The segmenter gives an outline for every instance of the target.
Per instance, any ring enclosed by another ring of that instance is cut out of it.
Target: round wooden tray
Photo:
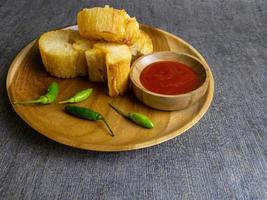
[[[211,71],[209,70],[210,79],[209,88],[205,96],[199,102],[188,108],[180,111],[170,112],[154,110],[144,105],[137,100],[130,91],[124,96],[112,98],[107,95],[107,90],[105,84],[90,82],[87,77],[71,79],[60,79],[50,76],[45,70],[42,63],[36,41],[34,40],[21,50],[10,66],[7,78],[7,90],[10,101],[35,98],[44,93],[47,87],[52,80],[56,80],[60,86],[60,93],[57,100],[65,99],[80,90],[89,87],[95,88],[92,96],[87,100],[77,105],[88,107],[103,114],[107,119],[115,134],[115,137],[108,136],[106,126],[101,122],[92,122],[75,118],[69,115],[65,114],[63,110],[64,106],[56,103],[49,105],[12,105],[19,116],[34,129],[49,138],[63,144],[83,149],[99,151],[123,151],[143,148],[158,144],[173,138],[179,135],[187,130],[197,123],[207,111],[212,101],[214,90],[214,81]],[[170,50],[176,52],[183,52],[194,56],[198,58],[207,66],[209,65],[200,54],[190,45],[178,37],[164,31],[148,26],[142,25],[141,29],[148,33],[153,41],[154,51],[163,51]],[[132,111],[141,112],[149,116],[153,121],[156,126],[152,129],[145,129],[134,124],[126,120],[113,111],[108,105],[109,101],[126,111]],[[70,29],[77,29],[77,26],[71,26]]]

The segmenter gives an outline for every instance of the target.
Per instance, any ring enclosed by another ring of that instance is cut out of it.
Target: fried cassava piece
[[[110,96],[123,95],[127,90],[129,83],[130,66],[132,61],[141,56],[153,52],[153,45],[149,35],[139,29],[139,25],[135,18],[131,18],[124,10],[119,10],[106,6],[103,8],[99,7],[93,8],[86,8],[80,11],[77,16],[78,27],[78,31],[72,30],[60,30],[52,31],[42,34],[38,42],[43,63],[45,68],[51,75],[62,78],[71,78],[79,76],[88,75],[90,80],[96,82],[107,82]]]
[[[51,75],[62,78],[71,78],[83,75],[87,75],[88,73],[87,69],[87,65],[84,52],[89,49],[93,46],[94,42],[83,38],[79,35],[78,31],[70,30],[55,30],[57,31],[52,31],[44,33],[40,38],[38,42],[41,55],[43,63],[45,68]]]
[[[138,38],[130,47],[131,52],[133,57],[132,56],[132,60],[134,60],[139,57],[153,52],[153,44],[151,39],[148,34],[141,30]]]
[[[129,47],[126,45],[111,43],[96,43],[92,49],[86,51],[85,56],[86,54],[86,59],[88,64],[88,68],[89,80],[99,82],[107,81],[108,85],[109,92],[109,96],[114,96],[121,95],[125,93],[128,87],[129,76],[131,60],[131,53]]]
[[[124,43],[130,45],[134,43],[138,38],[140,34],[139,25],[135,18],[130,17],[125,10],[120,10],[112,8],[108,6],[103,7],[105,8],[100,7],[90,8],[86,8],[79,12],[77,16],[77,22],[79,31],[82,36],[89,39],[102,39],[106,41],[118,43]]]

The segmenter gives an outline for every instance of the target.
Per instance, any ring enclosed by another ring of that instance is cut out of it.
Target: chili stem
[[[110,107],[114,108],[113,109],[124,117],[127,118],[129,118],[128,114],[122,111],[114,106],[110,103],[108,103]]]
[[[105,123],[109,130],[110,132],[110,134],[113,138],[114,134],[112,130],[109,125],[105,119],[105,118],[100,119]]]
[[[12,103],[14,104],[27,104],[40,103],[41,101],[41,99],[38,99],[34,100],[30,100],[20,101],[16,101]]]
[[[69,100],[66,100],[64,101],[57,102],[60,104],[69,103],[74,103]]]

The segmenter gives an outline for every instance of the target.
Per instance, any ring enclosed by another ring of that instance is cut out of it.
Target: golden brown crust
[[[119,62],[115,64],[109,64],[108,57],[107,55],[106,60],[107,60],[106,64],[107,62],[106,68],[107,66],[107,76],[109,92],[109,96],[110,96],[124,95],[128,88],[129,80],[130,64],[131,60],[127,60]]]
[[[105,56],[104,52],[98,49],[91,49],[87,51],[86,50],[85,54],[87,62],[88,67],[88,71],[89,79],[90,80],[94,82],[105,82],[107,78],[106,71]]]
[[[130,46],[131,54],[132,52],[133,60],[134,60],[139,57],[153,52],[153,44],[151,39],[148,34],[141,30],[139,38],[136,40],[134,44]]]
[[[77,18],[77,22],[79,31],[82,36],[89,39],[102,39],[106,41],[112,42],[129,44],[133,44],[140,34],[139,25],[135,18],[130,18],[128,14],[127,14],[125,10],[121,10],[115,9],[107,6],[103,8],[101,7],[92,8],[88,9],[84,9],[78,13]]]
[[[119,44],[111,43],[96,43],[92,49],[85,52],[88,65],[89,77],[90,81],[103,81],[103,78],[108,84],[109,92],[109,96],[114,96],[121,95],[125,93],[128,87],[129,77],[131,58],[131,53],[128,46]],[[104,61],[104,66],[103,64]]]

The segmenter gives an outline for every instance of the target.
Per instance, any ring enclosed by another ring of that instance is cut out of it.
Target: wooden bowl
[[[190,55],[183,53],[177,53],[169,51],[163,51],[161,52],[156,52],[142,57],[136,60],[132,65],[130,75],[130,79],[132,84],[132,88],[137,98],[146,105],[156,109],[169,111],[176,110],[181,110],[186,108],[198,101],[203,97],[207,90],[209,82],[209,75],[207,67],[198,59]],[[174,95],[167,95],[155,93],[148,90],[141,84],[140,79],[140,75],[143,69],[150,64],[159,61],[176,61],[180,63],[184,64],[194,69],[197,73],[200,78],[202,84],[198,88],[194,90],[184,94]]]

